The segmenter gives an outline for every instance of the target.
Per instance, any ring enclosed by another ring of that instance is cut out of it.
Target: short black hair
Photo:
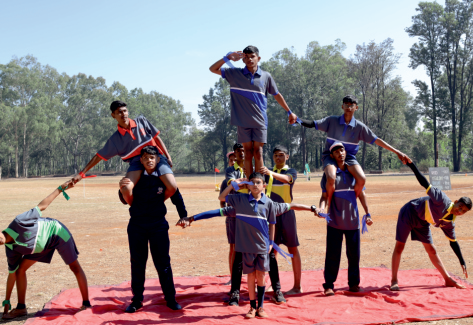
[[[353,95],[348,95],[343,98],[343,103],[353,103],[358,104],[358,99]]]
[[[237,151],[236,150],[244,147],[243,146],[241,143],[235,143],[233,147],[233,151]]]
[[[146,153],[152,155],[158,155],[158,151],[156,147],[152,146],[147,146],[143,148],[142,147],[140,154],[140,156],[142,156]]]
[[[116,110],[121,107],[125,107],[128,105],[125,102],[117,100],[118,101],[113,101],[110,106],[110,109],[112,113]]]
[[[289,154],[289,153],[288,149],[284,146],[280,145],[276,145],[273,150],[273,155],[276,151],[280,151],[286,153],[284,154]]]
[[[253,179],[257,178],[262,180],[264,184],[265,181],[265,178],[264,177],[261,173],[257,172],[253,172],[249,177],[248,180],[251,181]]]
[[[468,197],[461,197],[458,201],[463,203],[468,209],[469,210],[473,209],[472,208],[472,202],[470,198]]]
[[[230,153],[228,157],[235,156],[235,153],[233,152],[231,153]]]
[[[259,55],[259,51],[257,47],[250,45],[246,47],[243,51],[243,53],[247,54],[256,53],[258,55]]]

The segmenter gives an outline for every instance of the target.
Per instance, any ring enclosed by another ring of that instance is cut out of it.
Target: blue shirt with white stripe
[[[237,126],[248,128],[252,128],[267,129],[268,124],[267,111],[267,93],[275,96],[279,93],[275,82],[270,73],[263,71],[259,66],[254,75],[246,68],[222,68],[221,71],[222,78],[226,79],[230,85],[231,97],[231,124]]]
[[[327,133],[327,137],[325,147],[322,158],[323,160],[330,156],[330,146],[335,142],[342,142],[345,147],[346,153],[347,154],[346,161],[352,159],[356,160],[356,155],[359,149],[359,141],[361,140],[367,143],[372,144],[376,141],[377,137],[366,125],[352,117],[351,121],[347,124],[343,115],[340,116],[332,116],[326,117],[320,120],[314,121],[316,129]]]
[[[360,225],[357,204],[356,195],[354,191],[355,180],[346,167],[344,171],[337,167],[335,183],[335,189],[329,210],[331,221],[328,222],[328,225],[334,228],[342,230],[354,230],[359,229]],[[326,192],[326,184],[327,180],[325,172],[320,183],[323,192]]]
[[[235,251],[244,253],[263,254],[267,254],[269,247],[269,229],[268,224],[276,224],[276,216],[280,215],[290,210],[290,205],[286,203],[278,203],[274,202],[263,193],[260,200],[256,200],[251,194],[242,194],[228,195],[225,200],[229,206],[221,209],[221,213],[228,217],[236,217],[235,238]]]

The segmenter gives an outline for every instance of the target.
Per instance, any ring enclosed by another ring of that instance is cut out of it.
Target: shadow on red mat
[[[347,291],[347,270],[341,270],[335,286],[335,296],[325,297],[322,292],[323,270],[303,271],[303,294],[286,296],[287,304],[275,305],[267,299],[264,306],[265,310],[269,315],[269,319],[258,319],[258,324],[371,324],[402,323],[416,321],[433,321],[443,319],[469,317],[473,316],[473,285],[463,281],[467,289],[446,288],[442,278],[436,270],[412,270],[400,271],[399,278],[400,291],[396,292],[389,291],[391,271],[385,268],[362,268],[361,273],[361,282],[362,292],[354,293]],[[79,289],[72,289],[63,291],[46,304],[44,309],[24,323],[28,325],[57,324],[186,324],[248,324],[244,317],[249,308],[245,282],[239,308],[227,306],[229,286],[222,285],[228,281],[228,277],[199,276],[201,277],[175,277],[177,300],[184,308],[180,311],[173,311],[166,307],[158,279],[150,279],[146,281],[144,307],[133,315],[123,312],[131,299],[130,281],[116,286],[89,287],[93,308],[80,312],[76,312],[81,303]],[[291,288],[293,279],[292,271],[280,273],[283,291]]]

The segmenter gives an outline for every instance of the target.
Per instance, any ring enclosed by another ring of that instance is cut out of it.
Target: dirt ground
[[[111,285],[130,280],[130,265],[126,229],[129,216],[127,208],[118,199],[117,194],[119,177],[99,177],[83,181],[68,192],[71,198],[68,202],[60,195],[42,215],[58,219],[70,229],[80,252],[79,260],[87,276],[89,285]],[[390,266],[398,211],[409,200],[426,195],[413,176],[376,176],[367,178],[366,191],[371,214],[375,224],[369,228],[369,233],[362,236],[361,251],[361,267]],[[177,212],[171,202],[167,202],[168,211],[167,218],[170,224],[171,260],[174,276],[229,275],[227,244],[224,218],[216,218],[193,224],[191,228],[183,229],[173,226],[178,220]],[[32,317],[48,301],[62,290],[78,286],[74,275],[64,264],[59,255],[55,254],[51,264],[36,263],[28,272],[27,304],[29,315],[10,324],[23,324],[28,317]],[[0,224],[4,230],[15,216],[34,207],[67,178],[4,180],[0,181]],[[307,212],[297,212],[298,231],[303,270],[323,269],[324,260],[326,227],[324,221]],[[178,177],[177,181],[190,215],[219,207],[214,177],[204,176],[200,177]],[[456,232],[469,270],[473,270],[473,266],[470,262],[473,255],[473,213],[469,212],[456,220]],[[294,188],[294,202],[310,205],[318,203],[321,193],[319,184],[321,174],[313,174],[310,183],[301,175]],[[402,260],[401,269],[433,268],[420,242],[408,241]],[[447,269],[456,276],[462,276],[461,268],[444,235],[439,229],[433,229],[435,243]],[[453,190],[446,192],[452,200],[464,196],[473,197],[473,177],[469,175],[452,175],[451,180]],[[421,324],[473,324],[473,318],[427,322]],[[157,278],[156,271],[149,260],[146,275],[151,278]],[[8,273],[4,254],[0,275],[6,279]],[[292,270],[289,264],[280,262],[280,269],[284,271]],[[5,292],[5,281],[0,281],[0,292]],[[14,307],[17,302],[15,290],[11,300]],[[342,269],[347,267],[346,258],[342,257]],[[224,176],[218,175],[217,184],[221,182]]]

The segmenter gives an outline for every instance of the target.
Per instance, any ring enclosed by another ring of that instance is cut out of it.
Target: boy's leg
[[[445,285],[449,287],[456,287],[462,289],[466,288],[465,287],[459,284],[450,277],[441,260],[438,254],[437,253],[435,246],[432,244],[427,243],[423,243],[425,249],[428,254],[430,259],[432,263],[437,269],[441,274],[445,281]]]
[[[344,231],[345,233],[346,247],[346,253],[348,261],[348,284],[350,288],[350,291],[358,290],[360,282],[360,271],[359,267],[360,257],[360,230],[348,230]]]
[[[400,264],[402,252],[403,252],[405,245],[405,243],[396,240],[396,242],[392,257],[392,274],[391,285],[390,290],[394,291],[398,291],[399,290],[398,281],[398,272]]]
[[[301,259],[299,251],[297,246],[295,247],[288,247],[288,249],[289,253],[293,255],[292,261],[292,265],[294,277],[294,285],[292,289],[285,293],[286,295],[290,295],[302,293],[301,280]]]
[[[120,190],[122,194],[125,201],[126,201],[130,206],[133,200],[133,190],[134,186],[139,180],[143,171],[141,170],[135,170],[133,171],[128,171],[125,177],[130,179],[131,183],[127,185],[120,188]]]
[[[232,274],[234,259],[235,261],[235,226],[236,218],[228,217],[227,216],[225,221],[226,227],[227,241],[229,244],[229,261],[230,275]],[[231,278],[230,280],[226,285],[232,284],[231,283]]]
[[[294,284],[292,289],[285,293],[287,295],[297,294],[302,293],[301,282],[301,259],[298,248],[300,244],[298,239],[297,230],[297,224],[296,220],[295,211],[292,210],[278,217],[279,219],[277,220],[276,229],[280,229],[279,243],[275,240],[276,244],[284,244],[288,249],[289,253],[293,255],[292,260],[292,264],[294,280]]]
[[[263,149],[264,143],[255,141],[253,143],[253,153],[255,161],[255,171],[257,172],[264,166],[263,153]],[[245,154],[245,158],[246,160],[246,156]],[[251,173],[252,172],[248,173],[251,174]]]
[[[251,308],[245,316],[245,318],[246,318],[250,319],[255,317],[256,313],[256,305],[255,288],[255,284],[256,270],[252,271],[254,272],[248,273],[247,278],[250,301],[250,304]]]
[[[268,272],[271,281],[271,285],[272,289],[275,293],[280,290],[281,290],[281,286],[280,282],[278,266],[277,257],[277,253],[273,248],[269,254],[269,262],[270,268]]]
[[[69,263],[69,267],[74,274],[77,280],[79,288],[82,298],[83,301],[89,301],[88,287],[87,283],[87,279],[85,274],[81,266],[78,261],[78,259],[70,264]]]
[[[263,308],[264,299],[265,289],[265,273],[264,271],[256,270],[257,291],[258,295],[258,302],[257,307],[258,309]]]
[[[330,208],[333,195],[335,191],[336,170],[337,170],[336,166],[332,165],[327,165],[324,170],[326,177],[327,183],[326,181],[327,200],[326,213],[330,213]]]
[[[232,274],[233,264],[233,263],[235,259],[235,244],[229,244],[229,265],[230,275]],[[231,284],[231,278],[230,281],[227,283],[225,284],[227,285]]]
[[[325,282],[323,285],[324,289],[334,289],[334,283],[336,280],[338,275],[340,263],[342,247],[343,235],[343,231],[329,226],[327,224],[326,247],[326,252],[324,272],[324,276]]]
[[[168,304],[175,304],[176,302],[175,297],[176,293],[173,279],[172,268],[171,268],[169,252],[170,248],[170,244],[168,231],[169,227],[168,223],[164,218],[149,225],[148,228],[151,233],[149,241],[150,249],[154,264],[158,273],[159,279],[165,299]]]
[[[252,164],[254,152],[253,146],[253,142],[251,140],[250,142],[246,142],[242,143],[244,150],[245,154],[244,159],[244,171],[246,176],[249,177],[253,172],[253,164]]]
[[[25,304],[27,285],[27,279],[26,272],[32,265],[36,263],[36,261],[34,260],[23,259],[19,267],[16,272],[16,283],[18,298],[18,304]]]
[[[148,257],[148,242],[147,227],[141,226],[137,222],[132,219],[130,219],[127,229],[129,244],[131,268],[131,286],[133,295],[132,302],[138,305],[142,304],[144,289],[146,268],[146,264]]]
[[[239,297],[241,284],[241,280],[243,272],[243,268],[242,253],[240,252],[235,252],[231,275],[231,284],[230,295],[229,306],[239,306]]]
[[[347,167],[349,171],[355,179],[355,183],[354,190],[357,198],[360,195],[364,187],[366,181],[366,177],[363,170],[359,164],[355,164]]]

